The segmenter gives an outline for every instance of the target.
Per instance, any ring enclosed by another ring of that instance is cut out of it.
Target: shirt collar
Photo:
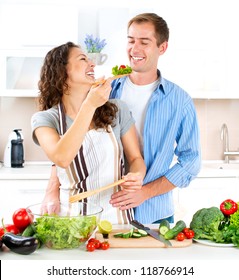
[[[158,90],[164,94],[164,95],[166,94],[165,90],[166,86],[166,81],[162,76],[160,70],[157,70],[158,77],[160,78],[160,82],[158,86]]]
[[[165,90],[167,81],[162,76],[160,70],[157,70],[158,77],[160,78],[160,81],[158,85],[157,90],[161,92],[165,95],[166,95],[166,94]],[[113,84],[115,89],[116,88],[120,86],[122,83],[123,85],[126,79],[126,77],[124,77],[119,79],[118,79],[112,82],[112,86]]]

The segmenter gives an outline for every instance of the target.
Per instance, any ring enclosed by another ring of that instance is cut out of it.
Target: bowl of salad
[[[100,221],[101,215],[104,209],[100,206],[92,203],[84,202],[74,202],[76,203],[62,204],[60,206],[60,211],[57,213],[49,214],[47,213],[41,214],[41,208],[42,204],[37,204],[31,205],[26,208],[29,213],[34,216],[34,225],[35,235],[39,240],[42,244],[49,248],[54,249],[71,249],[79,247],[82,244],[86,242],[93,233],[97,226]]]

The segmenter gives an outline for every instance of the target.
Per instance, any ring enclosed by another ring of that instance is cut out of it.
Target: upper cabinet
[[[170,33],[168,48],[164,55],[159,58],[158,67],[165,78],[174,82],[183,88],[195,99],[239,99],[237,82],[239,59],[239,40],[237,34],[237,27],[239,23],[239,19],[235,0],[229,0],[226,5],[221,0],[215,1],[202,0],[198,1],[184,0],[174,0],[168,1],[148,0],[147,5],[142,2],[134,5],[133,0],[127,5],[123,2],[113,4],[108,0],[109,6],[105,4],[106,0],[102,0],[98,4],[82,3],[78,1],[50,0],[43,3],[39,0],[34,4],[29,0],[21,1],[29,4],[10,4],[5,0],[5,4],[0,4],[0,28],[1,44],[0,49],[2,54],[0,67],[4,67],[4,73],[9,70],[13,62],[19,63],[15,73],[19,73],[19,65],[23,65],[27,68],[33,62],[36,68],[34,77],[38,77],[39,71],[38,65],[42,59],[35,60],[30,58],[24,60],[16,59],[9,54],[7,61],[5,56],[6,51],[20,49],[29,50],[33,53],[32,49],[41,49],[40,58],[45,50],[57,45],[70,41],[78,43],[84,48],[84,39],[86,34],[92,34],[106,40],[107,44],[103,51],[108,58],[104,65],[96,67],[96,75],[111,75],[111,68],[117,64],[128,64],[128,59],[126,54],[127,32],[127,26],[128,20],[138,13],[149,12],[153,11],[163,17],[169,25]],[[3,74],[0,78],[0,95],[15,95],[20,96],[25,92],[5,90],[6,78]],[[13,84],[15,76],[9,79]],[[28,91],[27,95],[35,94]],[[27,77],[23,71],[22,76]]]
[[[38,92],[37,86],[40,75],[40,71],[45,55],[51,48],[69,41],[78,42],[78,9],[71,5],[35,4],[0,4],[0,34],[1,38],[0,55],[0,70],[1,74],[0,81],[0,96],[15,97],[33,97],[37,96]]]
[[[0,23],[1,45],[1,49],[7,48],[8,49],[14,48],[13,49],[25,47],[54,46],[68,41],[72,41],[76,42],[78,39],[78,10],[73,5],[56,5],[31,3],[33,4],[0,4]]]

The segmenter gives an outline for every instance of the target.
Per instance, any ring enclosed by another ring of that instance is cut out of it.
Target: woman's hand
[[[45,199],[44,199],[42,203],[40,211],[41,213],[41,215],[46,214],[46,213],[50,215],[51,214],[58,214],[60,211],[60,202],[59,200]]]
[[[143,178],[141,174],[139,173],[133,173],[131,172],[126,175],[122,177],[125,181],[125,182],[121,184],[121,186],[125,191],[130,192],[136,191],[141,189],[143,184]]]
[[[93,85],[90,90],[85,101],[86,102],[92,106],[92,107],[97,108],[103,105],[108,101],[111,90],[111,80],[109,77],[108,79],[103,81],[105,82],[98,85],[97,86]]]

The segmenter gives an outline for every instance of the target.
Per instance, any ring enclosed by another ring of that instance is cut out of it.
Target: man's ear
[[[168,47],[168,42],[166,41],[162,43],[161,43],[159,47],[159,55],[160,55],[164,54]]]

